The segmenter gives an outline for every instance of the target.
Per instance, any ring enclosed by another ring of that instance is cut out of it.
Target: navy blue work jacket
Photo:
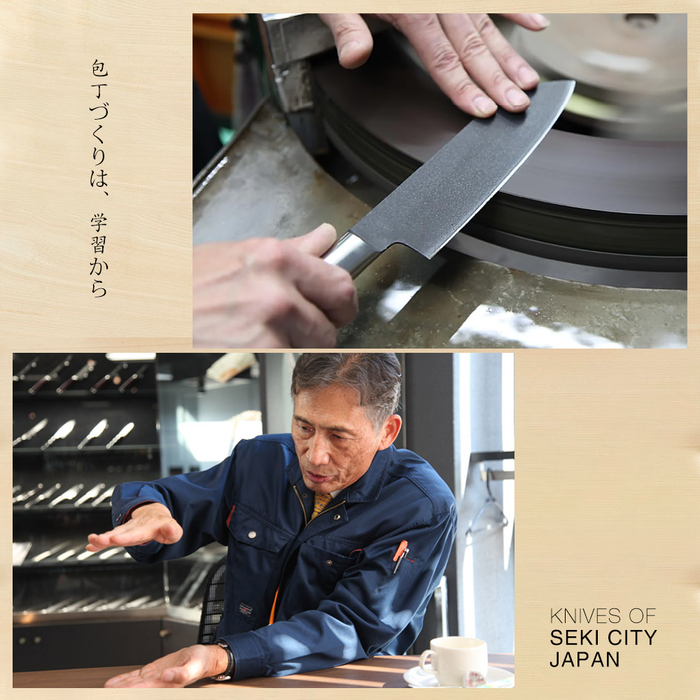
[[[339,493],[319,516],[311,521],[314,493],[305,487],[291,435],[271,435],[240,442],[227,460],[210,469],[151,482],[127,483],[116,488],[113,497],[113,523],[118,526],[137,504],[152,501],[164,504],[183,528],[183,538],[172,546],[153,542],[127,549],[138,562],[149,563],[185,556],[213,541],[228,545],[224,614],[216,635],[229,643],[235,658],[235,679],[257,676],[277,676],[331,667],[378,654],[404,654],[415,640],[421,628],[426,606],[446,567],[455,534],[457,514],[453,494],[429,464],[412,452],[392,447],[377,453],[368,471],[360,479]],[[394,555],[402,540],[407,540],[409,552],[395,571]],[[274,624],[268,622],[278,585],[279,591]]]

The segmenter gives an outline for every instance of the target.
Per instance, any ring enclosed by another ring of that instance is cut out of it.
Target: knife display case
[[[86,552],[87,534],[111,529],[111,495],[114,485],[132,480],[145,481],[211,466],[227,456],[236,426],[250,430],[251,422],[231,421],[238,413],[259,418],[260,399],[254,356],[234,380],[227,369],[218,381],[205,376],[208,368],[223,355],[161,355],[124,361],[105,354],[15,354],[13,360],[13,580],[14,658],[16,671],[91,665],[138,664],[195,642],[206,571],[226,550],[214,544],[182,560],[153,565],[139,565],[119,546],[96,553]],[[223,450],[210,462],[200,453],[202,442]],[[228,426],[231,440],[212,441],[223,425]],[[128,627],[130,641],[119,642]]]

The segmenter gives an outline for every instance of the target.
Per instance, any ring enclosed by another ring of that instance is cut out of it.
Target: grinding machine
[[[359,318],[338,333],[338,346],[366,348],[552,347],[557,348],[685,347],[687,328],[687,17],[674,14],[556,14],[545,32],[530,32],[503,20],[498,24],[513,46],[545,80],[575,78],[576,90],[560,120],[526,162],[483,209],[439,254],[429,261],[404,246],[394,245],[356,278],[360,305]],[[250,19],[264,61],[244,60],[237,86],[238,108],[248,113],[236,136],[194,180],[194,244],[269,235],[284,238],[301,235],[327,220],[342,234],[464,127],[472,118],[457,109],[433,82],[403,35],[369,17],[374,37],[374,53],[363,67],[350,71],[339,66],[331,34],[316,15],[275,15]],[[270,97],[258,102],[259,84],[268,83]]]

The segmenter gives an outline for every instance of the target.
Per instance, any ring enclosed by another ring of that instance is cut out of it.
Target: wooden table
[[[276,678],[253,678],[227,684],[204,680],[190,687],[220,687],[230,685],[241,687],[276,688],[396,688],[407,687],[402,674],[410,668],[418,665],[419,656],[377,656],[330,669]],[[116,675],[138,668],[133,666],[13,673],[13,688],[101,688],[107,680]],[[514,656],[510,654],[489,654],[489,664],[514,672]]]

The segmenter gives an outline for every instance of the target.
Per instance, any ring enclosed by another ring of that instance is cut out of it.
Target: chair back
[[[197,643],[202,644],[211,644],[215,639],[216,629],[224,611],[224,596],[226,565],[226,558],[225,556],[212,566],[206,580]]]

